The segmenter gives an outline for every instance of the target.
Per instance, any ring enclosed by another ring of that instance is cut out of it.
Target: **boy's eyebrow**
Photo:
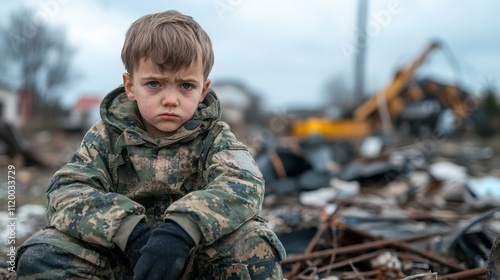
[[[156,75],[146,75],[139,78],[141,80],[162,80],[167,78],[167,77]]]
[[[143,81],[150,80],[168,80],[171,78],[168,76],[163,76],[151,74],[152,75],[148,75],[138,78]],[[194,83],[198,82],[198,79],[196,77],[192,76],[188,76],[184,77],[176,77],[175,81],[176,80],[190,82]]]

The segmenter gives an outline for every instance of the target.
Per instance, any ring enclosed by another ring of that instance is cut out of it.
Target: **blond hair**
[[[147,15],[140,18],[133,23],[128,30],[125,37],[125,41],[122,49],[121,58],[128,73],[132,74],[137,67],[141,59],[149,59],[161,69],[167,69],[175,71],[191,65],[200,58],[203,66],[205,80],[207,79],[212,67],[214,60],[214,56],[210,38],[197,22],[191,17],[180,13],[176,11],[172,10],[159,13]]]

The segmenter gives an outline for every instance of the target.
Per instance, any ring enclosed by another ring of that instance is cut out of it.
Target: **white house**
[[[3,86],[0,85],[0,114],[1,120],[11,124],[15,127],[19,127],[21,123],[20,114],[19,99],[19,95]]]

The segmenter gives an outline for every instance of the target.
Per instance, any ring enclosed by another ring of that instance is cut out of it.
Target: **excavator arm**
[[[357,139],[365,137],[371,134],[380,120],[374,120],[376,114],[379,110],[380,106],[383,104],[388,111],[392,122],[396,116],[404,109],[404,100],[400,98],[400,94],[408,85],[411,81],[416,70],[431,52],[439,47],[438,42],[432,42],[424,51],[424,52],[407,66],[399,70],[390,84],[380,92],[372,96],[362,104],[355,110],[351,119],[335,120],[324,118],[311,118],[304,120],[298,120],[293,125],[293,134],[295,137],[302,138],[310,137],[314,135],[326,138],[345,139]]]

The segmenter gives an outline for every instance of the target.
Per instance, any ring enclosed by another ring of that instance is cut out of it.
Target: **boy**
[[[17,273],[19,279],[127,279],[134,275],[134,279],[283,279],[280,262],[285,256],[284,249],[275,235],[258,216],[264,195],[264,183],[259,169],[244,145],[237,141],[226,124],[220,121],[219,102],[214,92],[209,89],[210,83],[208,76],[213,63],[213,53],[209,37],[192,18],[174,11],[143,16],[132,24],[126,35],[121,57],[128,73],[123,74],[123,85],[107,95],[101,105],[101,120],[87,132],[80,147],[67,165],[55,173],[47,192],[49,225],[26,241],[20,249]]]

